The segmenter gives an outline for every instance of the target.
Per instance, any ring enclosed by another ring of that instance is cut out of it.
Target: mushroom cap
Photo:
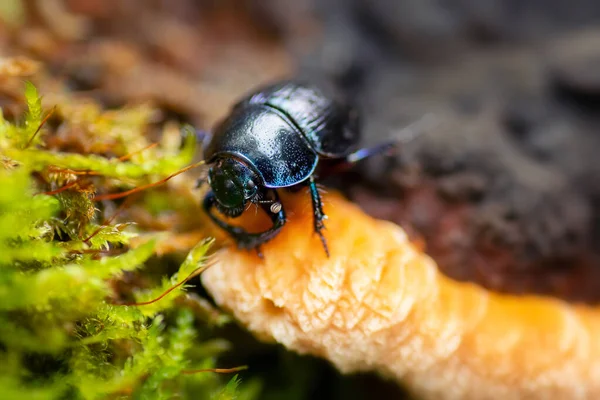
[[[474,284],[457,282],[441,274],[433,260],[412,244],[404,231],[395,224],[370,217],[338,194],[330,193],[325,196],[326,235],[331,256],[327,257],[314,230],[310,196],[303,192],[284,196],[283,202],[288,214],[288,222],[279,235],[262,247],[263,260],[254,253],[227,247],[216,253],[215,264],[201,275],[203,283],[219,305],[230,312],[250,331],[264,341],[277,342],[298,353],[309,354],[327,359],[343,373],[375,371],[404,385],[420,399],[516,399],[520,398],[573,399],[600,398],[600,311],[594,308],[573,305],[554,299],[537,296],[519,296],[493,293]],[[242,225],[256,228],[252,209],[243,218]]]

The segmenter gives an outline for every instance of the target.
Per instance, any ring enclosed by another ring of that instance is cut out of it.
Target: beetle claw
[[[260,246],[257,246],[255,249],[257,256],[262,260],[264,260],[264,254],[263,254],[261,249]]]
[[[330,254],[326,239],[325,238],[321,231],[318,231],[317,233],[320,239],[327,257],[328,259],[330,256]]]

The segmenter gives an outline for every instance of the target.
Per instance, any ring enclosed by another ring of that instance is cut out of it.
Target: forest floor
[[[42,91],[55,89],[60,81],[71,91],[97,99],[110,108],[149,100],[161,109],[164,118],[174,118],[208,130],[241,94],[263,82],[296,74],[334,82],[363,113],[365,144],[383,140],[426,114],[433,113],[440,123],[403,147],[395,157],[373,159],[331,184],[339,187],[371,214],[400,223],[423,243],[445,273],[457,279],[475,281],[491,289],[517,293],[538,292],[578,301],[600,301],[600,203],[600,160],[595,153],[600,146],[600,74],[600,7],[592,1],[579,0],[567,7],[554,0],[542,7],[531,1],[511,7],[511,2],[489,1],[486,7],[472,0],[450,9],[418,2],[352,1],[342,6],[333,0],[318,3],[308,0],[282,6],[276,2],[234,1],[197,3],[192,1],[53,0],[49,1],[7,1],[1,11],[11,23],[0,25],[0,52],[4,55],[25,55],[44,62],[45,72],[35,78]],[[10,114],[17,90],[9,85],[0,90],[0,105]]]

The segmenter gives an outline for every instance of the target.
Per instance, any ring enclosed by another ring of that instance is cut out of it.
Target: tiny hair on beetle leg
[[[316,185],[318,193],[321,194],[327,194],[328,192],[327,188],[322,184],[321,183],[317,183]]]

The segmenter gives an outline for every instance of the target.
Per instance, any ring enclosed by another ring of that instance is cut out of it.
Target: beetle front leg
[[[314,221],[314,230],[318,235],[321,241],[328,258],[330,256],[328,246],[325,238],[322,231],[325,227],[323,221],[327,219],[327,216],[324,214],[323,209],[322,201],[315,181],[312,175],[309,179],[309,188],[312,202]]]
[[[215,205],[216,199],[212,191],[209,191],[204,199],[203,207],[213,222],[233,237],[237,244],[238,248],[247,250],[256,249],[259,256],[262,258],[262,254],[260,251],[260,245],[270,240],[277,235],[286,222],[286,216],[282,206],[276,213],[271,212],[270,207],[264,203],[259,205],[269,216],[273,224],[271,228],[263,232],[257,233],[251,233],[240,227],[231,225],[223,221],[211,211]],[[275,191],[275,201],[280,202],[276,192]]]

